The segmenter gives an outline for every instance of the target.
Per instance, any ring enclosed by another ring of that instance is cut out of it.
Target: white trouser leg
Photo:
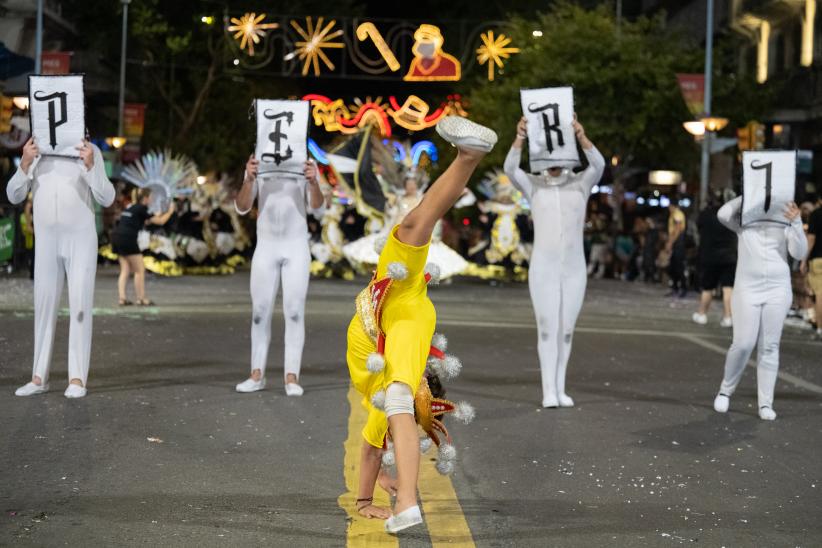
[[[306,242],[300,242],[300,245],[293,245],[288,251],[281,270],[283,293],[283,312],[285,325],[284,346],[284,375],[293,374],[299,379],[305,336],[304,318],[305,314],[305,305],[310,273],[310,252]]]
[[[252,302],[251,351],[251,371],[259,369],[264,377],[271,334],[271,320],[274,303],[279,286],[280,268],[280,261],[273,243],[259,239],[252,260],[250,280],[250,290]]]
[[[776,298],[763,306],[757,354],[757,368],[758,406],[772,408],[775,388],[779,366],[779,350],[781,335],[786,315],[790,307],[790,294],[787,299]]]
[[[733,340],[726,356],[724,377],[720,389],[720,393],[729,396],[733,394],[741,378],[747,363],[756,344],[759,331],[763,306],[749,303],[741,291],[735,291],[733,298],[734,322],[733,327]]]
[[[548,282],[534,271],[529,270],[529,288],[535,313],[538,332],[538,352],[541,371],[543,394],[543,406],[557,406],[557,387],[556,386],[560,331],[560,300],[558,283],[552,281]]]
[[[89,370],[92,333],[93,299],[96,270],[97,240],[95,232],[87,234],[75,234],[63,241],[68,284],[68,291],[70,314],[68,369],[69,380],[79,379],[85,387]]]
[[[64,282],[65,271],[63,262],[58,253],[58,236],[45,230],[39,230],[35,248],[34,305],[34,346],[33,375],[41,378],[44,384],[48,381],[57,316]]]
[[[565,389],[567,368],[571,352],[573,336],[575,325],[583,304],[587,282],[584,270],[580,269],[579,274],[566,276],[563,281],[561,299],[560,313],[561,323],[560,327],[561,335],[558,341],[558,363],[556,380],[557,392],[560,396],[565,394]]]

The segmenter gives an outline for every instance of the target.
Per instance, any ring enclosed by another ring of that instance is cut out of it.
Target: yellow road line
[[[383,520],[362,518],[357,512],[355,502],[359,479],[359,462],[362,443],[361,431],[367,419],[367,413],[361,402],[362,398],[352,386],[348,389],[348,400],[351,410],[348,423],[348,436],[345,442],[344,474],[347,491],[338,498],[338,504],[348,513],[347,546],[353,548],[372,546],[390,547],[399,546],[398,538],[384,532],[384,524]],[[473,539],[450,479],[438,473],[430,457],[424,455],[421,460],[419,488],[419,493],[431,542],[434,547],[445,545],[464,547],[475,547]],[[374,504],[381,506],[390,506],[389,496],[378,487],[374,493]]]
[[[436,470],[434,461],[428,455],[422,455],[418,488],[426,523],[433,547],[448,545],[468,548],[475,546],[472,536],[452,483],[449,477],[440,475]],[[429,453],[434,454],[435,449],[431,449]]]
[[[367,413],[361,402],[362,398],[351,385],[348,391],[348,400],[351,409],[348,425],[348,437],[344,444],[345,451],[344,462],[344,474],[347,491],[338,498],[338,504],[348,513],[347,544],[348,548],[355,548],[371,546],[392,547],[399,547],[398,538],[384,532],[384,520],[363,518],[358,514],[355,503],[359,479],[359,466],[360,454],[363,440],[361,432],[367,418]],[[387,494],[377,486],[374,493],[374,504],[379,506],[390,507],[390,500]]]

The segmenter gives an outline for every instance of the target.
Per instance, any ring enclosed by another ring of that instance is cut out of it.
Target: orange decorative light
[[[230,18],[231,25],[226,28],[230,32],[234,32],[234,39],[240,41],[240,49],[245,50],[247,46],[249,56],[254,56],[254,44],[258,44],[265,35],[267,30],[279,28],[279,24],[275,23],[261,23],[267,15],[263,13],[259,15],[253,12],[244,14],[240,19],[234,18]]]

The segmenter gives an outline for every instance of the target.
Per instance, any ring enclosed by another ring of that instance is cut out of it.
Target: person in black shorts
[[[692,319],[697,324],[704,325],[708,323],[707,313],[713,298],[713,293],[717,287],[722,287],[723,303],[723,317],[719,324],[723,327],[732,327],[731,299],[734,282],[737,257],[737,237],[735,233],[721,224],[717,217],[717,213],[721,205],[721,198],[712,200],[709,204],[700,214],[697,221],[699,236],[699,262],[701,295],[698,311],[693,314]]]
[[[126,287],[129,276],[133,272],[136,303],[142,306],[153,305],[152,301],[148,300],[145,295],[145,271],[142,254],[138,246],[137,240],[139,231],[143,229],[146,224],[164,225],[169,220],[175,209],[175,201],[171,200],[168,210],[164,213],[152,215],[148,209],[152,190],[144,188],[137,191],[136,200],[123,211],[117,225],[112,232],[111,238],[113,251],[119,256],[120,272],[118,280],[119,306],[134,304],[127,299]]]

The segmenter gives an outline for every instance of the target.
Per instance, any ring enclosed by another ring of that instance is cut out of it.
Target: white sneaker
[[[571,397],[564,393],[558,395],[558,399],[559,407],[567,408],[574,407],[574,401]]]
[[[545,408],[555,408],[559,407],[559,404],[558,399],[555,395],[551,397],[545,397],[542,402],[542,407]]]
[[[699,312],[695,312],[692,316],[692,319],[694,323],[701,325],[705,325],[709,322],[708,321],[707,315],[698,313]]]
[[[48,384],[46,383],[38,385],[32,382],[29,382],[16,390],[15,393],[16,396],[28,396],[45,393],[48,391]]]
[[[87,393],[87,389],[83,386],[75,384],[69,384],[67,388],[64,393],[64,397],[72,399],[75,398],[80,398],[85,397]]]
[[[388,518],[385,523],[385,530],[389,533],[396,533],[403,530],[423,522],[420,510],[418,505],[416,505]]]
[[[304,391],[300,385],[296,383],[285,383],[285,391],[287,396],[293,396],[298,397],[303,395]]]
[[[733,324],[732,317],[723,317],[721,321],[720,322],[720,326],[722,327],[729,328],[733,326]]]
[[[242,393],[249,393],[258,391],[264,389],[265,385],[265,378],[261,377],[259,381],[249,378],[243,382],[236,385],[236,391]]]
[[[456,147],[462,147],[489,152],[492,150],[498,139],[497,135],[493,130],[460,116],[447,116],[438,122],[436,126],[437,133],[444,139]]]
[[[724,413],[728,412],[730,399],[729,396],[722,394],[718,394],[714,401],[714,410],[720,413]]]
[[[772,408],[767,406],[764,406],[759,408],[759,415],[762,420],[766,420],[771,421],[775,420],[777,416],[775,412]]]

